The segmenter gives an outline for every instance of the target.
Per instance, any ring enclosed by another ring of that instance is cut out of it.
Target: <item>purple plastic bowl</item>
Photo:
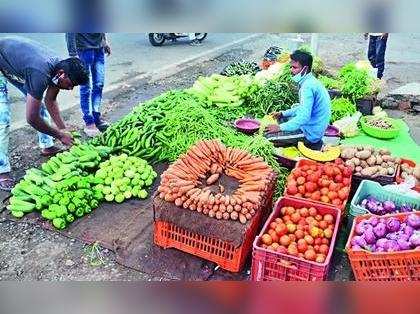
[[[338,137],[340,133],[339,129],[334,126],[330,125],[329,125],[326,130],[324,135],[328,137]]]
[[[237,130],[238,130],[244,133],[250,134],[254,133],[258,131],[260,127],[260,123],[258,120],[247,118],[242,118],[235,121],[234,124]]]

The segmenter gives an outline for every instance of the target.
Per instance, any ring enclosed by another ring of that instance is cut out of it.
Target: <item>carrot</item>
[[[225,198],[225,203],[224,201],[225,206],[228,206],[230,203],[230,197],[228,194]]]
[[[219,207],[219,211],[224,212],[226,211],[226,206],[224,204],[220,204]]]
[[[200,190],[199,188],[194,188],[192,189],[186,193],[186,196],[190,197],[191,196],[197,192],[197,191],[201,191]]]
[[[189,191],[194,188],[194,185],[187,185],[189,186],[184,186],[179,188],[179,193],[184,194],[188,192]]]
[[[228,205],[226,208],[226,210],[229,214],[230,213],[234,211],[234,207],[232,205]]]
[[[219,211],[219,205],[213,205],[212,210],[216,212]]]
[[[182,195],[181,198],[182,202],[185,202],[187,199],[188,198],[184,195]]]
[[[215,163],[214,162],[211,166],[210,171],[212,174],[216,173],[218,169],[218,165]]]
[[[209,205],[214,205],[215,201],[215,199],[213,195],[211,194],[210,193],[208,201]]]
[[[219,178],[220,174],[218,173],[216,173],[212,175],[206,180],[206,182],[209,186],[210,185],[214,184]]]
[[[192,211],[196,210],[196,205],[194,204],[190,204],[189,209]]]
[[[174,200],[174,196],[173,198],[172,194],[168,194],[170,193],[166,194],[164,198],[165,200],[165,201],[169,202],[173,202]]]
[[[183,202],[181,198],[177,198],[175,201],[175,205],[179,207],[180,206],[184,203]]]
[[[239,220],[242,224],[246,224],[247,221],[246,216],[240,213],[239,216]]]
[[[160,194],[159,192],[159,197],[160,199],[164,199],[165,195],[165,193],[161,192]]]
[[[264,160],[260,157],[256,158],[253,158],[242,160],[237,163],[237,166],[241,167],[242,166],[248,165],[260,162],[261,162]]]
[[[237,205],[234,206],[234,211],[237,211],[238,212],[242,210],[242,207],[241,206],[237,204]]]
[[[236,205],[236,201],[234,197],[232,195],[230,198],[230,205],[235,206]]]

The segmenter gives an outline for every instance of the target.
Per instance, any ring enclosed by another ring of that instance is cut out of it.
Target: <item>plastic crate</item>
[[[283,281],[322,281],[327,279],[328,272],[330,264],[331,257],[333,253],[340,220],[340,211],[336,208],[302,199],[287,197],[282,197],[277,202],[273,212],[269,217],[259,235],[255,240],[253,244],[253,255],[251,271],[251,280],[256,281],[272,281],[276,280]],[[298,208],[307,207],[315,207],[322,215],[327,214],[332,214],[335,219],[335,225],[333,234],[330,244],[330,249],[324,263],[318,263],[306,260],[296,257],[268,250],[261,247],[261,237],[269,228],[269,224],[276,218],[281,216],[280,211],[283,206],[293,206]]]
[[[415,167],[416,165],[417,164],[413,161],[406,159],[401,159],[401,161],[396,177],[396,182],[399,184],[403,182],[404,182],[404,180],[401,176],[401,174],[402,170],[401,165],[405,163],[412,167]],[[420,183],[419,183],[412,189],[420,193]]]
[[[398,125],[394,119],[390,118],[381,118],[391,123],[393,128],[389,129],[383,129],[368,125],[367,122],[368,117],[364,116],[360,120],[361,127],[364,132],[369,135],[376,138],[385,139],[391,139],[396,137],[399,135],[400,129]]]
[[[376,198],[381,201],[391,200],[397,205],[401,206],[401,205],[405,204],[409,205],[414,208],[420,210],[420,199],[395,193],[389,191],[384,189],[379,183],[367,180],[363,180],[351,201],[350,206],[350,215],[354,216],[366,214],[371,214],[368,210],[359,205],[363,199],[370,195]]]
[[[364,219],[368,219],[374,215],[369,214],[355,217],[353,223],[348,241],[346,245],[346,249],[355,278],[358,281],[416,281],[420,280],[420,250],[414,250],[395,252],[372,253],[364,250],[358,251],[351,250],[350,245],[351,240],[354,234],[354,230],[357,223]],[[401,213],[399,214],[395,214],[383,216],[381,217],[395,217],[402,221],[409,213]],[[420,215],[418,211],[416,214]]]
[[[296,197],[292,195],[287,194],[287,188],[285,188],[284,191],[284,196],[292,197],[293,198],[307,200],[312,202],[315,203],[329,206],[339,208],[342,214],[343,214],[348,200],[347,198],[341,205],[342,206],[337,206],[330,203],[326,203],[319,201],[315,201],[311,199]],[[295,168],[299,168],[305,165],[315,165],[319,163],[317,162],[312,160],[304,159],[300,159],[296,164]],[[349,188],[351,187],[352,181],[352,177],[350,177],[350,184]]]
[[[241,246],[237,247],[228,242],[215,238],[192,232],[168,222],[158,220],[154,222],[154,243],[164,248],[174,248],[179,250],[202,258],[217,264],[223,269],[233,272],[237,272],[241,271],[252,248],[252,244],[255,237],[268,208],[272,207],[272,200],[275,184],[268,192],[263,206],[258,210],[252,219],[250,224],[245,234],[243,242]],[[232,223],[236,222],[228,221]]]

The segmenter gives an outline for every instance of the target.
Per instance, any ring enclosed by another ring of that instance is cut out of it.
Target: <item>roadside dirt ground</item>
[[[115,262],[114,254],[110,251],[96,246],[89,246],[33,225],[3,220],[0,224],[0,280],[170,280],[174,278],[158,278],[123,267]],[[251,42],[244,43],[210,59],[205,59],[181,68],[178,73],[157,81],[146,78],[118,90],[105,94],[104,105],[105,117],[111,121],[115,121],[130,112],[134,106],[167,90],[189,87],[200,75],[207,75],[220,72],[229,63],[240,59],[259,60],[269,46],[280,45],[283,35],[266,34]],[[324,43],[320,50],[320,55],[329,69],[334,70],[348,61],[363,58],[366,43],[361,36],[332,34],[323,36]],[[36,146],[36,134],[29,126],[14,131],[11,135],[11,160],[15,178],[21,177],[27,168],[39,165],[43,161]],[[412,81],[420,76],[420,59],[418,63],[408,62],[388,65],[386,75],[388,88],[393,88]],[[330,279],[343,281],[352,279],[350,267],[344,254],[336,254]],[[419,144],[419,118],[397,111],[395,114],[403,117],[412,128],[415,139]],[[80,124],[80,113],[77,106],[64,112],[64,119],[73,124]],[[6,197],[7,193],[0,193],[1,200]],[[417,47],[420,48],[420,42],[416,41]]]

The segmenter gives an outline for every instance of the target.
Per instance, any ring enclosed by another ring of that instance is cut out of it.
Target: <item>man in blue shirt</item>
[[[303,140],[305,145],[311,149],[320,150],[323,145],[322,138],[328,126],[331,115],[331,101],[328,92],[320,81],[317,80],[311,72],[313,59],[311,55],[304,51],[297,50],[290,56],[291,60],[291,71],[293,75],[292,79],[299,85],[299,104],[295,104],[291,109],[281,112],[271,114],[281,122],[279,125],[269,125],[266,129],[267,135],[280,132],[281,137],[287,138],[289,143],[296,143]]]

